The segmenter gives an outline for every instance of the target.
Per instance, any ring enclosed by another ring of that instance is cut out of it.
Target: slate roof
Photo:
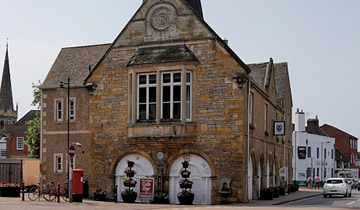
[[[8,47],[7,45],[5,58],[4,65],[2,79],[0,91],[0,110],[12,110],[13,112],[13,100],[11,84],[10,73],[9,60],[8,51]]]
[[[276,94],[278,101],[279,99],[281,100],[285,98],[286,88],[286,84],[289,78],[288,71],[288,64],[286,63],[277,63],[275,64],[274,65],[274,70],[276,86]]]
[[[200,62],[197,58],[192,52],[186,45],[172,45],[170,46],[160,46],[144,48],[140,48],[134,55],[131,59],[128,64],[128,66],[145,64],[160,63],[183,62]]]
[[[24,126],[27,121],[33,120],[36,116],[36,115],[41,113],[40,112],[39,110],[32,110],[28,112],[28,113],[15,123],[15,126]]]
[[[269,85],[271,73],[272,69],[274,71],[275,79],[276,90],[276,94],[277,100],[281,100],[284,99],[286,91],[286,85],[288,81],[288,66],[286,62],[282,63],[273,63],[271,57],[269,62],[258,63],[252,64],[247,64],[247,65],[251,70],[249,76],[257,86],[265,92],[266,92],[266,86]]]
[[[68,76],[70,76],[71,82],[71,87],[78,87],[83,86],[84,81],[89,74],[90,70],[88,69],[94,67],[112,44],[103,44],[101,45],[96,45],[75,47],[63,48],[60,52],[42,85],[41,84],[41,89],[57,88],[61,81],[67,81]]]
[[[192,8],[196,15],[200,17],[202,20],[203,18],[203,13],[201,4],[201,0],[186,0],[186,1]]]

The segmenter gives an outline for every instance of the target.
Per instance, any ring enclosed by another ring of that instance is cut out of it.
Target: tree
[[[38,113],[35,118],[32,120],[30,120],[25,123],[28,127],[27,132],[26,130],[27,139],[26,143],[28,147],[29,153],[30,151],[29,157],[32,158],[36,158],[36,159],[40,158],[40,116]],[[40,89],[41,83],[39,80],[37,84],[32,83],[33,92],[33,96],[34,98],[31,104],[32,106],[36,106],[40,109],[41,93]]]
[[[39,159],[40,157],[40,115],[36,113],[36,117],[32,120],[30,120],[25,123],[28,127],[27,132],[26,130],[27,139],[26,143],[28,147],[29,153],[30,151],[29,157]]]

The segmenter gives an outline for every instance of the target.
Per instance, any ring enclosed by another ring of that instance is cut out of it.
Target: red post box
[[[75,202],[82,202],[83,192],[83,188],[84,174],[84,170],[82,169],[73,169],[73,175],[72,180],[73,190],[72,188],[73,200]]]

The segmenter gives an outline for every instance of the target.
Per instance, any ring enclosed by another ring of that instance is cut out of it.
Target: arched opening
[[[196,204],[202,204],[207,205],[211,204],[211,169],[207,161],[203,158],[198,155],[191,154],[188,169],[191,173],[189,180],[193,181],[192,192],[195,195],[193,203]],[[182,191],[179,185],[180,178],[182,178],[180,173],[183,170],[181,162],[185,160],[181,157],[174,161],[170,169],[169,177],[169,199],[171,204],[178,204],[179,202],[177,198],[177,194]]]
[[[128,166],[127,163],[128,160],[133,161],[135,164],[133,168],[133,169],[136,173],[134,177],[134,180],[136,180],[138,184],[136,186],[134,190],[135,191],[137,192],[138,196],[137,201],[139,201],[140,179],[143,178],[151,179],[153,177],[154,173],[154,169],[152,165],[148,159],[141,155],[137,154],[132,154],[126,156],[120,160],[116,167],[115,178],[115,182],[118,187],[117,193],[118,195],[118,200],[122,202],[121,193],[121,192],[125,190],[124,186],[123,185],[123,181],[127,178],[124,172]]]

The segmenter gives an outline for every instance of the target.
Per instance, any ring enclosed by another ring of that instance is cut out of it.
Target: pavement
[[[257,207],[279,205],[294,201],[322,195],[322,189],[314,189],[300,188],[298,192],[293,193],[270,200],[254,200],[249,203],[240,204],[222,205],[210,205],[212,206],[196,205],[189,206],[181,205],[153,204],[138,204],[140,203],[133,204],[106,202],[96,201],[89,199],[84,199],[82,203],[68,203],[61,200],[61,203],[53,202],[48,202],[43,199],[39,201],[30,201],[25,193],[25,201],[22,201],[21,198],[12,198],[0,197],[0,210],[16,210],[20,209],[33,210],[46,210],[50,209],[67,210],[93,210],[91,209],[98,210],[138,210],[142,209],[161,210],[170,210],[203,209],[238,209],[244,207]]]

